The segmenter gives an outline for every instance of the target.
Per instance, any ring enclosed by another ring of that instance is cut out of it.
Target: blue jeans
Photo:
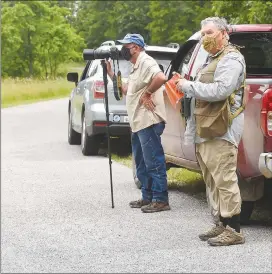
[[[160,137],[164,130],[165,126],[165,122],[160,122],[149,127],[141,130],[137,132],[132,132],[132,152],[135,160],[136,166],[136,173],[138,178],[142,184],[142,199],[151,201],[168,202],[168,191],[166,169],[165,157]]]

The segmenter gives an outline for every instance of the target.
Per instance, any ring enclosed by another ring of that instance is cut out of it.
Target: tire
[[[68,143],[71,145],[79,145],[81,142],[81,134],[75,131],[72,127],[72,119],[71,110],[69,110],[68,121]]]
[[[250,218],[254,209],[255,203],[255,201],[242,201],[241,212],[240,216],[240,220],[241,224],[246,225],[250,224]]]
[[[132,169],[134,182],[137,188],[140,189],[141,189],[142,185],[142,184],[137,177],[136,172],[136,166],[133,155],[132,156]]]
[[[270,199],[271,196],[272,198],[272,179],[270,178],[265,178],[264,181],[264,196],[263,194],[264,199]]]
[[[96,135],[90,136],[89,137],[86,128],[86,126],[85,113],[83,113],[82,121],[82,125],[81,144],[81,150],[83,155],[86,156],[94,155],[98,155],[99,147],[100,143],[99,136]]]

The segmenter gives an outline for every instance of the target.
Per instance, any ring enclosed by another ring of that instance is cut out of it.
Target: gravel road
[[[86,157],[82,156],[79,146],[69,146],[67,140],[67,98],[5,109],[2,109],[1,160],[2,175],[1,186],[1,241],[2,247],[1,273],[57,273],[126,272],[153,273],[210,272],[272,273],[272,260],[271,227],[259,226],[244,227],[243,231],[246,236],[246,244],[228,247],[211,247],[199,240],[197,235],[211,225],[206,202],[198,197],[175,191],[170,192],[171,211],[153,214],[143,214],[139,209],[129,209],[128,204],[130,200],[140,197],[140,192],[134,185],[130,169],[118,163],[113,162],[113,176],[115,208],[111,209],[108,158],[102,157]]]

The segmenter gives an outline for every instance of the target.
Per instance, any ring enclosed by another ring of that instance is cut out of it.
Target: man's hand
[[[110,61],[109,60],[105,60],[105,61],[107,68],[107,72],[110,78],[113,79],[113,75],[114,75],[111,65]]]
[[[149,94],[144,92],[141,97],[140,100],[140,104],[144,105],[145,108],[153,112],[155,109],[155,105],[153,101],[152,102],[151,94]]]
[[[175,81],[176,86],[177,90],[182,91],[182,86],[187,80],[183,78],[181,79],[179,79]]]

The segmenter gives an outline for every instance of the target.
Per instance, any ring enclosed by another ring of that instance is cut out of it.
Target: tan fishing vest
[[[202,138],[212,139],[215,137],[221,137],[226,133],[234,118],[238,116],[245,108],[245,104],[244,99],[241,107],[232,114],[230,110],[230,106],[235,104],[235,100],[234,102],[235,94],[244,86],[244,82],[243,85],[239,89],[234,91],[228,98],[222,101],[212,102],[196,99],[196,103],[194,112],[196,123],[196,130],[198,135]],[[224,50],[221,54],[217,57],[208,65],[200,71],[201,77],[200,75],[199,81],[203,83],[214,83],[214,75],[217,65],[221,58],[230,52],[239,52],[237,49],[229,45]]]

